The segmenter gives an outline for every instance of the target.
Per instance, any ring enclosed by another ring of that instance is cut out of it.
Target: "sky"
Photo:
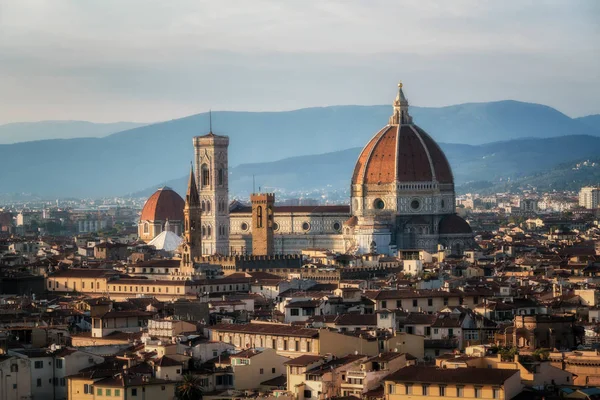
[[[271,111],[344,104],[389,104],[393,99],[400,79],[412,105],[436,106],[510,99],[547,104],[573,117],[600,113],[600,0],[531,1],[525,0],[439,0],[237,0],[93,0],[0,0],[0,123],[47,120],[87,120],[97,122],[135,121],[140,122],[163,121],[212,110]]]

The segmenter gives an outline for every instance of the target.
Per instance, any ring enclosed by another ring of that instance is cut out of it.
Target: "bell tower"
[[[273,222],[274,218],[273,211],[275,197],[273,193],[259,193],[251,195],[252,211],[252,255],[272,255],[274,251],[273,236]]]
[[[181,261],[180,266],[181,274],[188,277],[195,274],[194,261],[198,259],[202,256],[201,250],[202,244],[201,232],[199,228],[201,224],[201,211],[199,197],[193,167],[191,167],[184,207],[184,231],[181,255]]]
[[[222,254],[226,256],[229,252],[229,209],[228,186],[228,152],[229,138],[225,136],[215,135],[212,130],[206,135],[194,137],[194,142],[197,186],[199,190],[199,195],[202,223],[200,228],[202,240],[202,255]]]

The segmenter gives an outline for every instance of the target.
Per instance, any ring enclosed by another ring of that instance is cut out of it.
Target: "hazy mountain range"
[[[600,158],[596,157],[589,157],[573,162],[574,161],[559,164],[549,169],[538,170],[524,175],[508,181],[500,182],[480,181],[468,183],[460,187],[463,192],[474,191],[482,193],[493,193],[501,191],[514,191],[533,188],[544,191],[550,191],[554,190],[561,191],[566,190],[577,191],[583,186],[597,186],[600,182]]]
[[[84,121],[42,121],[38,122],[22,122],[0,125],[0,144],[7,144],[47,139],[65,139],[89,137],[103,137],[118,132],[146,125],[146,123],[125,122],[107,123],[95,123]]]
[[[0,146],[0,193],[28,192],[50,197],[67,196],[92,197],[119,195],[151,190],[186,174],[193,156],[192,137],[208,132],[208,115],[204,113],[160,123],[135,128],[100,138],[85,138],[35,141]],[[334,106],[282,112],[213,112],[213,130],[219,134],[226,134],[231,138],[229,155],[232,192],[251,190],[252,175],[256,175],[257,185],[286,189],[323,187],[327,185],[343,188],[347,186],[359,151],[379,128],[386,124],[391,110],[391,106]],[[449,158],[458,184],[482,180],[493,181],[517,176],[597,154],[600,148],[600,131],[594,124],[594,117],[573,119],[548,106],[511,101],[465,104],[439,108],[410,107],[415,121],[441,143]]]
[[[595,114],[597,115],[591,115],[583,117],[576,118],[576,120],[580,121],[588,126],[593,128],[597,130],[600,130],[600,114]]]
[[[520,139],[474,146],[469,145],[439,143],[450,161],[459,191],[478,189],[485,182],[484,187],[493,187],[499,189],[506,186],[506,182],[519,182],[537,172],[555,168],[558,164],[580,158],[595,158],[600,150],[600,137],[574,135],[544,139]],[[317,155],[293,157],[273,162],[246,164],[240,165],[231,169],[230,185],[233,193],[246,194],[252,191],[253,179],[259,185],[270,190],[308,190],[321,187],[336,190],[348,189],[352,171],[362,147],[356,147],[350,149]],[[160,183],[171,187],[180,193],[185,193],[187,182],[187,176],[182,176],[176,179]],[[137,197],[146,197],[156,190],[155,186],[133,194]],[[584,177],[586,172],[582,172],[578,177]]]

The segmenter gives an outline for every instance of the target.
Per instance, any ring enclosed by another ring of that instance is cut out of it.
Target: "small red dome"
[[[351,184],[387,184],[397,182],[430,182],[434,181],[445,184],[453,184],[453,177],[450,166],[443,152],[436,142],[424,131],[415,124],[404,124],[402,125],[388,125],[378,132],[369,142],[362,151],[356,164]]]
[[[146,202],[142,210],[140,220],[157,221],[164,221],[168,220],[175,221],[184,221],[184,215],[183,211],[185,204],[181,196],[168,187],[163,187],[155,192]]]

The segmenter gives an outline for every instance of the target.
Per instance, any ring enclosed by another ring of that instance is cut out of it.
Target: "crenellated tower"
[[[184,211],[184,230],[183,241],[181,249],[181,262],[180,266],[181,274],[189,277],[195,275],[194,262],[202,256],[201,249],[202,249],[201,224],[201,207],[199,194],[197,188],[193,167],[191,167],[188,183],[188,187],[185,200]]]
[[[199,196],[202,220],[201,230],[202,242],[202,255],[220,254],[225,255],[229,254],[229,230],[228,163],[228,153],[229,137],[214,134],[212,130],[206,135],[194,137],[193,141],[195,150],[196,173],[197,185],[199,189]]]
[[[257,256],[273,255],[274,251],[274,229],[273,225],[274,221],[274,209],[275,197],[274,193],[256,193],[251,195],[252,211],[252,255]]]

